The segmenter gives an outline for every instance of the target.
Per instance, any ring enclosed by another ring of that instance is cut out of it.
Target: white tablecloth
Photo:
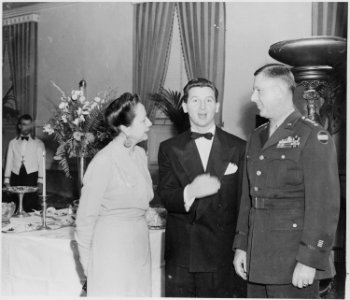
[[[78,259],[77,245],[73,237],[73,227],[64,227],[56,230],[46,231],[35,231],[20,233],[2,233],[2,263],[1,267],[2,275],[2,296],[79,296],[84,278],[83,272]],[[152,296],[157,297],[164,296],[164,263],[163,258],[164,230],[150,230],[150,237],[152,260]]]

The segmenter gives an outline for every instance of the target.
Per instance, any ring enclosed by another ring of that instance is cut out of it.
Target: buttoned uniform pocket
[[[300,211],[296,212],[291,211],[287,210],[274,210],[276,211],[271,211],[269,218],[269,230],[274,231],[299,231],[303,229],[304,217],[304,216]]]
[[[290,186],[295,186],[303,184],[303,175],[301,157],[301,150],[292,148],[290,149],[275,149],[266,154],[267,168],[267,181],[266,183],[268,187],[277,188],[282,188]]]

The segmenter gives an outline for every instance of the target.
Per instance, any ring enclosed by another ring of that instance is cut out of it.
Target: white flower
[[[82,115],[83,110],[82,109],[80,106],[77,110],[77,112],[78,116]]]
[[[93,104],[92,102],[91,109],[93,109],[99,105],[95,102]]]
[[[77,118],[71,122],[76,125],[77,126],[78,126],[80,122],[80,118]]]
[[[72,100],[76,101],[81,94],[81,91],[79,90],[73,90],[71,94],[71,96]]]
[[[51,126],[51,124],[46,124],[45,126],[44,124],[43,131],[44,132],[50,135],[54,133],[54,130]]]
[[[99,97],[95,97],[94,100],[96,103],[100,103],[101,102],[101,98]]]
[[[87,140],[89,143],[93,143],[95,141],[95,137],[93,133],[89,132],[85,134],[86,141]]]
[[[84,95],[81,95],[79,99],[81,103],[84,103],[86,99]]]
[[[67,121],[67,116],[66,115],[62,115],[61,118],[64,123],[67,123],[68,119]]]
[[[60,156],[55,155],[53,158],[55,160],[60,160],[63,158]]]
[[[66,110],[68,106],[68,103],[66,102],[62,102],[59,104],[59,108],[62,110]]]
[[[73,133],[73,136],[75,140],[80,141],[82,136],[84,135],[82,134],[84,133],[80,132],[77,131]]]

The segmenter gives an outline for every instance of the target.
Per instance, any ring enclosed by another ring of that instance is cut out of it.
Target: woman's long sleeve
[[[110,158],[104,153],[98,153],[89,165],[83,180],[83,186],[78,209],[76,223],[75,238],[78,244],[79,253],[80,257],[80,261],[86,275],[87,273],[89,254],[95,225],[99,212],[102,200],[110,179],[112,176],[112,168]]]

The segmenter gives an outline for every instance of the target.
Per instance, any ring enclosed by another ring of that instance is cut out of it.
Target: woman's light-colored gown
[[[80,260],[88,279],[87,290],[87,296],[151,296],[151,259],[148,228],[145,218],[145,212],[153,195],[152,181],[148,170],[146,154],[143,149],[137,146],[131,157],[123,147],[114,140],[98,153],[91,162],[84,176],[84,184],[77,214],[75,237],[78,243]]]

